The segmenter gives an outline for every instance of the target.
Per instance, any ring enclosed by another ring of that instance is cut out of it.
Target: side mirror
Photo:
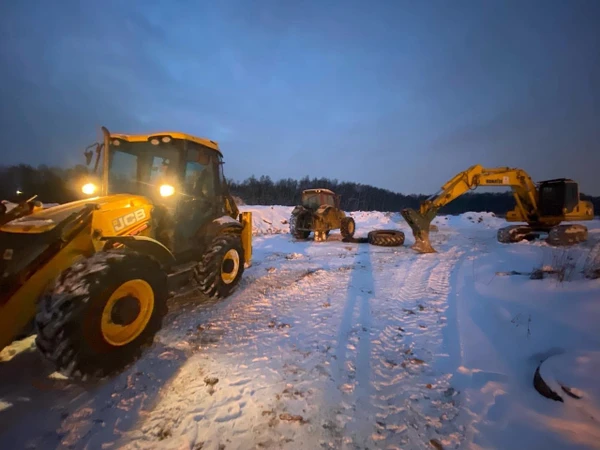
[[[98,143],[94,143],[90,145],[89,145],[84,149],[84,153],[86,160],[86,166],[89,166],[91,162],[93,155],[93,151],[90,149],[95,146],[97,147],[98,145]]]

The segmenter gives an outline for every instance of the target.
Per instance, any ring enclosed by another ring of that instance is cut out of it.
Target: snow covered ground
[[[600,335],[600,279],[585,279],[583,272],[600,266],[600,221],[591,222],[589,242],[567,250],[552,248],[541,242],[500,245],[496,240],[496,229],[506,223],[490,214],[473,213],[435,219],[440,231],[431,235],[437,254],[419,255],[411,251],[412,235],[398,213],[354,212],[359,237],[374,228],[404,229],[407,239],[404,247],[386,248],[341,242],[339,234],[332,231],[327,242],[294,242],[288,234],[289,207],[243,207],[254,212],[254,260],[236,294],[225,300],[211,303],[191,291],[172,300],[170,316],[155,345],[142,359],[120,376],[99,384],[75,385],[51,373],[31,347],[32,338],[19,342],[0,353],[0,448],[178,449],[327,448],[437,449],[441,448],[526,449],[600,448],[600,398],[594,369],[599,369]],[[547,358],[539,371],[550,388],[562,395],[562,402],[545,398],[532,387],[535,369]],[[579,399],[564,393],[563,385]]]

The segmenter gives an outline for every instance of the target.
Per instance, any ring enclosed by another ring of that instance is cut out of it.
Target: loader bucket
[[[401,214],[411,228],[415,239],[415,243],[411,248],[420,253],[435,253],[436,251],[431,245],[429,238],[430,224],[438,211],[433,210],[424,215],[411,208],[406,208],[401,211]]]

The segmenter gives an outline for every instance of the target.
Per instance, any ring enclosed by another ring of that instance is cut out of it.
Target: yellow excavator
[[[588,228],[580,224],[559,225],[563,222],[586,221],[594,219],[594,209],[592,203],[580,199],[578,182],[566,178],[547,180],[536,184],[524,170],[510,167],[486,168],[480,165],[475,165],[451,178],[439,191],[422,202],[418,211],[408,208],[402,210],[401,214],[412,229],[416,241],[412,248],[419,253],[435,253],[429,239],[430,224],[441,208],[462,195],[481,186],[511,187],[515,200],[515,208],[506,214],[507,222],[523,222],[528,225],[512,225],[498,229],[497,238],[500,243],[511,243],[539,238],[542,233],[547,234],[546,243],[557,246],[571,245],[587,240]]]

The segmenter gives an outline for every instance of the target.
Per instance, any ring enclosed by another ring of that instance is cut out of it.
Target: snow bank
[[[239,207],[240,211],[247,212],[252,212],[253,226],[253,234],[274,234],[289,233],[289,220],[293,207],[275,205],[271,206],[253,205],[244,205]]]
[[[289,233],[289,220],[293,207],[275,205],[271,206],[245,205],[240,207],[240,211],[248,211],[253,213],[253,234],[258,235]],[[345,213],[354,218],[357,226],[356,235],[364,235],[373,229],[397,229],[410,232],[409,228],[399,212],[359,211]],[[456,228],[499,228],[508,224],[504,219],[496,217],[493,213],[469,212],[455,216],[438,216],[431,222],[439,227]]]
[[[500,228],[509,225],[504,219],[496,217],[495,213],[487,212],[467,212],[459,215],[443,216],[436,217],[432,223],[438,225],[447,226],[455,228],[470,228],[474,227],[483,228]]]
[[[293,207],[276,205],[272,206],[248,205],[239,207],[241,211],[253,212],[253,234],[259,235],[289,233],[289,221]],[[398,229],[406,226],[402,218],[399,213],[383,212],[375,212],[358,211],[356,212],[346,212],[346,214],[354,218],[357,226],[357,235],[361,233],[361,229],[368,230],[376,228],[385,228]]]

